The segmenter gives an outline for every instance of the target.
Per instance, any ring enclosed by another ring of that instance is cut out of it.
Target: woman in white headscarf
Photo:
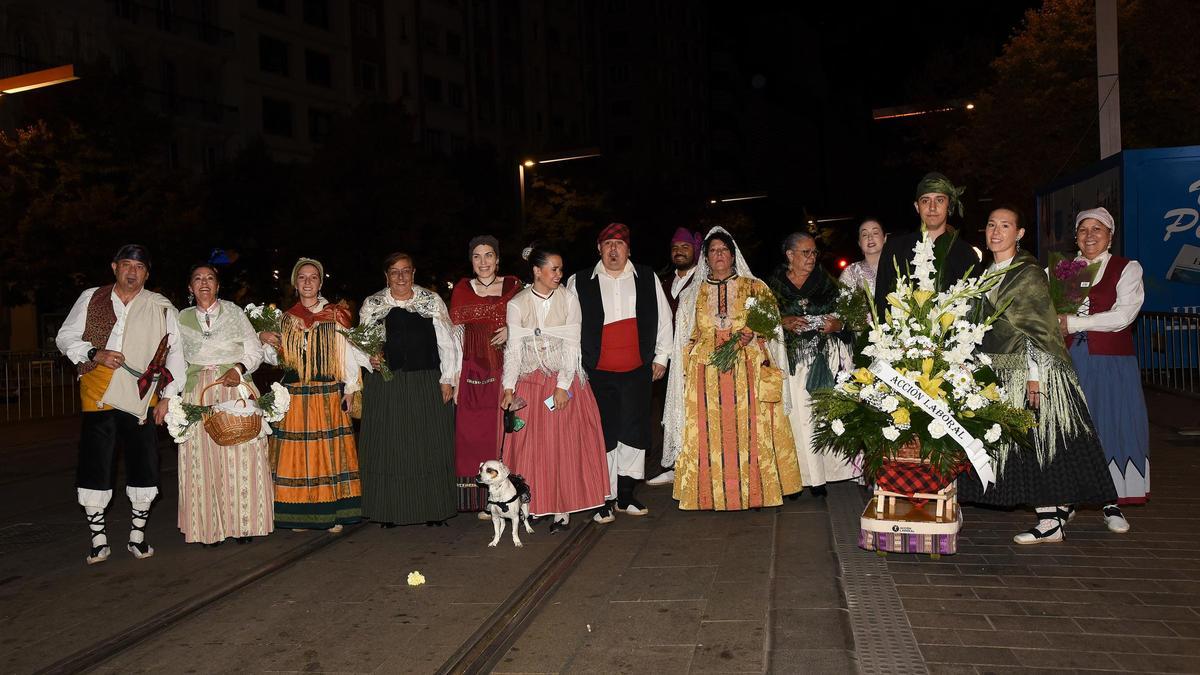
[[[766,284],[753,276],[729,232],[716,226],[705,238],[696,278],[702,282],[690,285],[681,296],[676,318],[676,334],[664,419],[664,465],[675,464],[674,498],[684,510],[735,510],[781,505],[783,496],[799,492],[803,488],[792,432],[786,415],[790,406],[781,365],[787,363],[779,327],[766,340],[746,328],[747,299],[774,304],[775,300]],[[731,369],[723,371],[710,363],[714,350],[732,337],[738,338],[739,349]]]

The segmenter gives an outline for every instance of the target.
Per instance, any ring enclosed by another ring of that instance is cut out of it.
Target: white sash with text
[[[964,450],[986,491],[991,484],[995,483],[995,477],[990,458],[986,451],[982,442],[971,435],[941,402],[927,395],[916,383],[897,372],[887,363],[874,361],[869,368],[880,380],[922,409],[934,419],[941,422],[947,430],[947,434],[955,440]]]

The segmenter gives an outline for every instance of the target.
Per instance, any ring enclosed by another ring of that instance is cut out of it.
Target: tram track
[[[250,570],[152,615],[121,631],[89,645],[37,671],[38,674],[55,675],[83,672],[108,660],[217,602],[253,584],[294,564],[328,546],[342,540],[350,534],[364,527],[365,522],[346,527],[340,536],[324,536],[313,538]]]
[[[570,575],[606,530],[588,520],[564,533],[563,539],[546,558],[535,568],[452,654],[436,672],[445,674],[489,673],[519,638],[538,612]],[[328,547],[343,541],[367,524],[361,523],[346,527],[341,536],[323,536],[310,539],[243,573],[183,600],[109,636],[96,641],[36,671],[40,674],[53,675],[86,672],[165,632],[180,622],[196,616],[216,603],[286,569]]]

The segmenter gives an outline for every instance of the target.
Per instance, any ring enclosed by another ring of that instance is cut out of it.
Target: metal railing
[[[1135,349],[1144,385],[1190,396],[1200,397],[1200,314],[1188,313],[1144,312],[1139,315],[1134,331]]]
[[[73,415],[79,412],[80,406],[76,368],[56,350],[39,351],[0,352],[0,423]]]

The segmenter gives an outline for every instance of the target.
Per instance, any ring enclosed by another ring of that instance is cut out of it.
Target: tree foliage
[[[992,64],[993,80],[976,98],[977,107],[964,124],[940,140],[944,167],[979,193],[1032,204],[1034,189],[1099,159],[1095,18],[1094,0],[1047,0],[1040,9],[1027,11],[1024,22]],[[1200,61],[1200,14],[1183,5],[1155,0],[1119,0],[1118,13],[1122,139],[1125,148],[1185,145],[1200,142],[1200,71],[1195,67]]]

